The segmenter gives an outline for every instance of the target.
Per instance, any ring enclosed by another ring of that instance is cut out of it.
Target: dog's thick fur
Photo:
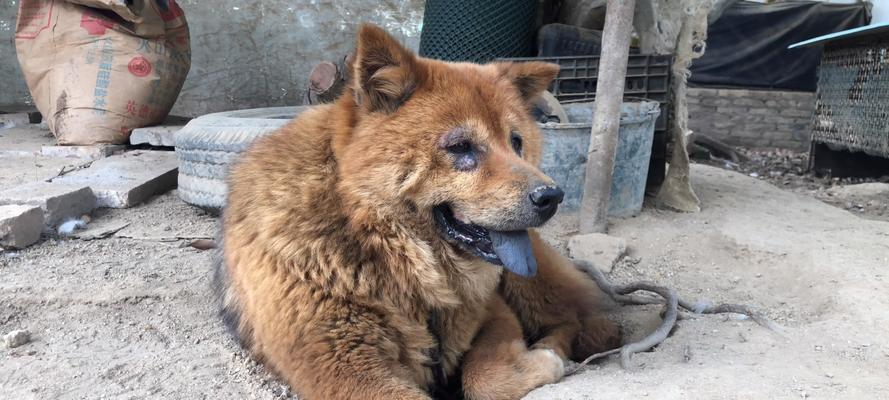
[[[542,139],[528,110],[532,101],[556,75],[557,67],[546,63],[492,64],[444,63],[415,56],[378,28],[366,25],[360,30],[350,89],[333,104],[312,108],[278,131],[259,140],[231,172],[228,206],[224,213],[224,248],[218,273],[222,287],[224,314],[244,346],[292,386],[303,399],[426,399],[441,394],[446,379],[469,399],[514,399],[543,384],[555,382],[563,376],[565,358],[577,358],[617,345],[618,329],[597,311],[600,292],[591,281],[531,231],[532,245],[540,269],[534,278],[522,278],[463,251],[443,238],[430,211],[438,204],[448,203],[474,223],[497,227],[527,195],[528,181],[553,182],[536,168]],[[458,171],[441,142],[444,135],[460,126],[485,151],[475,171]],[[510,146],[510,131],[521,132],[525,144],[520,156]]]

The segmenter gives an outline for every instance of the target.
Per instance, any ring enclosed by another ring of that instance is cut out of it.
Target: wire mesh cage
[[[837,42],[825,47],[822,59],[816,97],[816,109],[814,117],[812,141],[852,151],[860,151],[873,156],[889,158],[889,35],[883,34],[860,38],[853,42],[847,41]]]

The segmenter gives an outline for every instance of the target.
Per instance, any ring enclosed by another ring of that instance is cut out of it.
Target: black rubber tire
[[[241,110],[209,114],[193,119],[175,135],[175,149],[179,163],[178,178],[178,193],[180,198],[187,203],[212,211],[217,211],[226,205],[227,184],[226,179],[229,167],[257,138],[274,131],[284,125],[295,116],[309,108],[305,105],[296,107],[282,107]]]

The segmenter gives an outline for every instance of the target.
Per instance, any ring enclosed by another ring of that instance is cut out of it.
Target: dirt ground
[[[627,239],[631,252],[610,276],[616,282],[644,279],[670,285],[691,300],[739,302],[759,307],[783,327],[780,335],[734,315],[703,316],[682,320],[674,334],[652,352],[634,356],[635,370],[624,371],[612,357],[560,382],[531,392],[529,399],[800,399],[889,399],[889,290],[889,222],[867,219],[815,199],[812,195],[779,189],[764,180],[708,166],[693,166],[693,181],[704,206],[701,213],[683,214],[647,208],[637,217],[613,222],[610,233]],[[209,289],[211,253],[186,246],[190,240],[214,235],[216,219],[180,202],[173,191],[134,209],[98,211],[83,239],[48,239],[26,250],[0,253],[0,333],[22,328],[32,332],[32,341],[20,347],[0,350],[0,399],[150,398],[155,399],[265,399],[289,397],[289,390],[244,355],[217,320]],[[659,321],[657,306],[620,309],[615,314],[630,337],[636,337]],[[558,247],[573,225],[574,215],[563,214],[544,232]],[[117,229],[121,230],[107,238],[97,238]]]

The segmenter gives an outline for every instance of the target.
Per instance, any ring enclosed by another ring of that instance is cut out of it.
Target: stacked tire
[[[179,163],[178,188],[179,197],[185,202],[210,211],[219,211],[226,203],[227,187],[226,178],[230,167],[255,140],[280,128],[309,107],[307,106],[249,109],[209,114],[194,119],[176,133],[175,148]]]

